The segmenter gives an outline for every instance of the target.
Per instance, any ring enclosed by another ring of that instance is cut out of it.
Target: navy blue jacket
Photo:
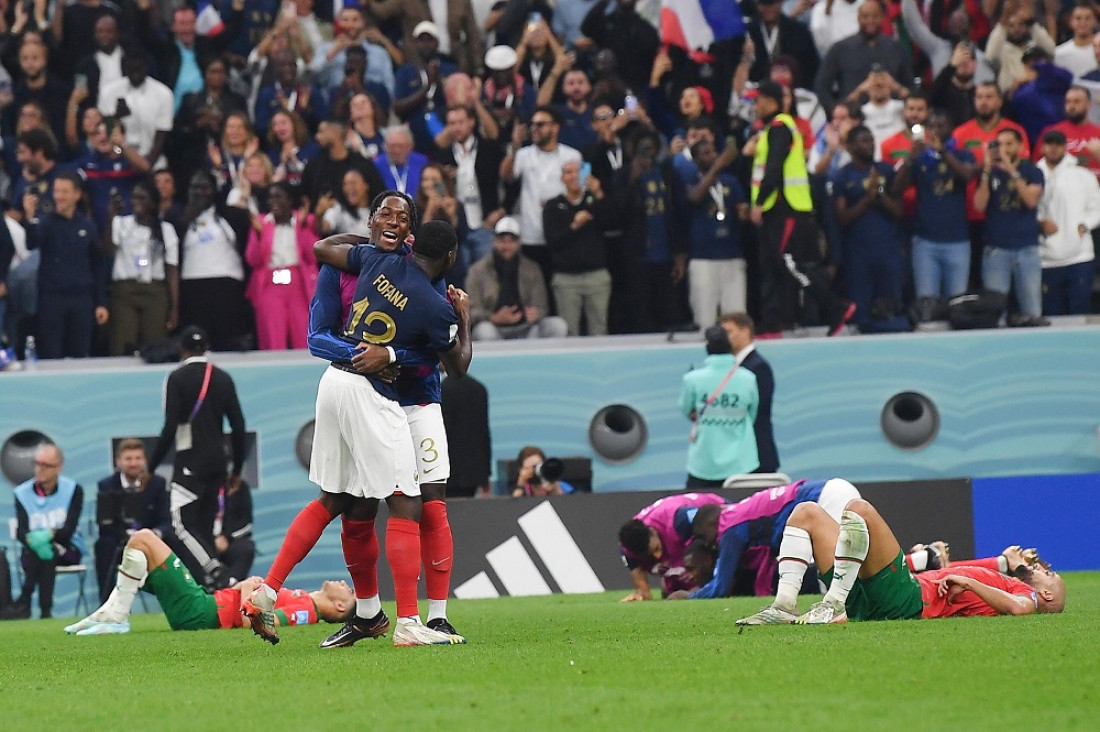
[[[89,294],[94,298],[96,306],[106,306],[106,271],[98,251],[99,235],[94,222],[78,210],[70,220],[55,212],[48,213],[28,222],[26,228],[28,249],[41,249],[41,258],[38,279],[40,293],[63,292],[70,294]]]
[[[744,360],[741,365],[756,376],[759,396],[757,413],[754,425],[759,462],[758,472],[776,472],[779,467],[779,458],[774,438],[771,415],[775,384],[773,372],[767,361],[754,349]]]

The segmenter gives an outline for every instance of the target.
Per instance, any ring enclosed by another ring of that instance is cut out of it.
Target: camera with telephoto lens
[[[564,473],[564,464],[562,460],[558,458],[547,458],[535,466],[534,473],[535,477],[542,484],[555,482],[561,479]]]

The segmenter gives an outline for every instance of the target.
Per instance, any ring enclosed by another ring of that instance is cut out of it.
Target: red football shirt
[[[881,160],[891,165],[896,169],[901,165],[902,161],[910,157],[913,145],[912,141],[907,131],[901,131],[885,139],[880,146]],[[914,217],[916,210],[916,188],[912,183],[904,192],[902,200],[904,215],[908,218]]]
[[[973,119],[955,129],[952,136],[959,149],[966,149],[974,155],[976,164],[980,169],[984,161],[986,144],[994,139],[1003,129],[1014,129],[1021,135],[1022,141],[1021,158],[1030,158],[1031,153],[1027,135],[1024,129],[1015,122],[1002,118],[995,127],[987,131],[979,125],[977,119]],[[967,189],[967,215],[968,221],[982,221],[985,217],[985,213],[976,211],[973,206],[973,198],[978,182],[978,175],[969,182]]]
[[[1100,126],[1087,120],[1081,124],[1074,124],[1066,119],[1044,129],[1039,141],[1047,131],[1054,130],[1062,132],[1067,138],[1067,154],[1077,158],[1078,166],[1087,168],[1100,179],[1100,160],[1093,156],[1088,150],[1088,142],[1100,138]],[[1043,157],[1041,143],[1034,152],[1033,159],[1036,162]]]
[[[924,606],[921,619],[939,618],[957,616],[995,616],[999,613],[972,591],[962,592],[949,602],[947,597],[940,597],[937,592],[937,581],[949,575],[960,575],[974,579],[986,585],[1002,590],[1010,594],[1025,596],[1034,601],[1034,590],[1024,582],[985,568],[963,566],[925,572],[914,575],[920,585]]]
[[[278,591],[275,607],[281,625],[296,625],[317,623],[319,620],[313,599],[306,590],[290,590],[283,588]],[[231,587],[214,592],[219,618],[219,627],[224,628],[243,627],[243,618],[240,611],[241,603],[241,592]]]

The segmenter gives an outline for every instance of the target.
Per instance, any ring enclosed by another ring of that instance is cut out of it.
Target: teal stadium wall
[[[856,481],[1079,474],[1100,472],[1097,426],[1100,422],[1100,327],[1079,327],[825,339],[812,338],[762,342],[759,348],[772,364],[778,382],[773,418],[784,472],[794,477],[822,478],[840,475]],[[550,455],[593,455],[595,491],[672,490],[682,485],[688,423],[676,409],[681,375],[704,358],[699,341],[668,343],[656,336],[571,341],[564,347],[544,343],[504,344],[477,348],[471,372],[489,388],[494,459],[513,457],[524,444],[540,444]],[[117,359],[43,367],[34,373],[0,373],[0,441],[25,428],[42,431],[66,450],[65,472],[93,492],[96,480],[110,473],[110,438],[156,434],[160,427],[162,382],[170,368]],[[291,518],[316,491],[295,458],[294,445],[300,428],[313,417],[317,381],[325,366],[304,353],[217,355],[236,380],[250,431],[258,432],[261,480],[255,499],[257,538],[262,554],[256,568],[267,567]],[[619,402],[640,411],[648,426],[648,445],[638,460],[614,466],[597,458],[586,440],[590,421],[600,408]],[[906,391],[922,392],[936,404],[941,422],[939,436],[925,449],[906,452],[888,443],[879,426],[882,407],[893,395]],[[338,558],[337,531],[331,530],[320,554]],[[13,511],[10,496],[0,500],[0,519],[6,521]],[[84,516],[95,516],[89,499]]]

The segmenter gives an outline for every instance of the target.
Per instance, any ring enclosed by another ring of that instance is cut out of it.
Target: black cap
[[[199,326],[192,325],[183,329],[180,334],[180,348],[190,353],[200,354],[205,353],[208,349],[208,338],[206,332]]]
[[[707,328],[704,333],[704,337],[706,342],[706,351],[708,355],[725,354],[733,353],[728,334],[724,327],[720,325],[714,325]]]
[[[773,99],[782,104],[783,100],[783,88],[779,83],[770,81],[761,81],[757,88],[757,96],[765,96]]]
[[[1046,131],[1042,137],[1042,143],[1049,143],[1063,146],[1067,144],[1067,139],[1065,134],[1058,130],[1051,129]]]

